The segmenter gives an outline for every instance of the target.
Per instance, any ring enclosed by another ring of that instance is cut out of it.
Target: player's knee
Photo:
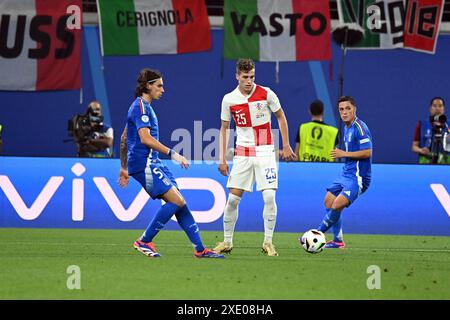
[[[336,201],[335,200],[331,206],[331,209],[337,211],[341,211],[348,206],[349,203],[348,200],[344,202]]]
[[[241,197],[235,195],[231,193],[230,193],[228,197],[227,204],[228,207],[233,208],[237,208],[238,205],[241,199]]]
[[[333,202],[332,201],[331,209],[338,211],[342,211],[344,209],[348,206],[349,206],[350,202],[348,198],[342,195],[340,195],[336,198],[335,198]]]
[[[264,190],[263,193],[264,204],[266,208],[267,209],[271,212],[275,212],[276,214],[276,201],[275,199],[276,191],[272,189],[268,189],[270,190]]]
[[[337,198],[329,192],[328,191],[324,199],[324,206],[327,208],[331,208],[335,199]]]
[[[185,206],[186,204],[186,202],[184,198],[182,197],[178,197],[172,201],[171,202],[181,208]]]

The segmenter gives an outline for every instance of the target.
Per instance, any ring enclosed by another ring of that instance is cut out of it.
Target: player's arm
[[[221,174],[225,176],[229,176],[229,167],[227,163],[227,151],[229,139],[229,127],[231,119],[230,105],[227,101],[226,96],[222,99],[221,108],[221,123],[219,141],[219,164],[218,169]]]
[[[288,161],[297,159],[297,157],[294,153],[290,145],[287,120],[285,116],[284,112],[282,108],[280,108],[274,113],[278,121],[278,123],[281,133],[283,146],[282,155],[283,159],[287,160]]]
[[[332,150],[330,154],[334,159],[341,158],[364,159],[369,158],[372,156],[372,149],[366,149],[352,152],[348,152],[337,148],[333,150]]]
[[[296,139],[295,154],[297,157],[296,161],[300,161],[299,155],[300,143],[301,143],[300,138],[300,127],[299,127],[297,132]]]
[[[171,156],[172,160],[173,160],[180,164],[182,168],[188,168],[189,164],[186,158],[182,156],[173,150],[164,145],[157,140],[151,136],[150,131],[148,127],[141,127],[138,131],[139,136],[141,143],[148,147],[148,148],[159,152]]]
[[[127,141],[127,127],[126,125],[122,133],[120,141],[120,154],[121,168],[126,169],[127,169],[127,152],[128,154],[126,139]]]
[[[127,169],[127,151],[128,153],[126,141],[127,139],[127,127],[126,125],[121,136],[120,143],[120,156],[121,166],[119,176],[118,183],[120,187],[124,188],[128,185],[129,179],[129,177]]]
[[[371,138],[367,132],[365,132],[369,130],[367,128],[361,135],[358,130],[354,137],[355,141],[358,145],[358,151],[346,151],[336,148],[329,153],[333,159],[341,158],[362,159],[366,159],[372,157],[372,142]]]
[[[138,130],[138,132],[141,143],[148,147],[149,148],[164,154],[169,155],[170,149],[151,136],[150,132],[148,127],[143,127]]]
[[[295,148],[295,154],[298,155],[299,154],[300,142],[297,142]],[[301,160],[297,159],[295,160],[299,161]]]
[[[219,170],[222,175],[227,176],[228,176],[229,172],[229,167],[227,163],[226,157],[229,138],[229,129],[230,121],[227,121],[221,120],[220,136],[219,161]]]

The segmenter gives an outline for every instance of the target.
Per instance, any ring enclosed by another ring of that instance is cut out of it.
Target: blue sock
[[[333,240],[337,242],[341,242],[343,241],[342,224],[342,216],[341,216],[338,221],[334,224],[332,228],[333,228],[333,232],[334,236]]]
[[[178,222],[182,229],[183,229],[194,246],[196,251],[199,252],[203,251],[205,248],[203,244],[197,224],[194,219],[187,205],[186,205],[175,213]]]
[[[165,225],[169,220],[180,208],[176,205],[172,203],[166,203],[160,208],[153,219],[150,223],[145,231],[141,237],[141,241],[146,242],[151,242],[156,235]]]
[[[339,211],[329,208],[325,210],[327,211],[327,213],[324,218],[322,222],[318,228],[318,230],[324,232],[328,231],[331,227],[332,226],[338,221],[340,217],[340,213]]]

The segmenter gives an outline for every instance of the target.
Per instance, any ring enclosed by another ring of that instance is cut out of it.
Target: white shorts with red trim
[[[276,160],[275,150],[273,145],[263,145],[265,146],[247,147],[237,146],[235,152],[232,168],[227,183],[227,188],[234,188],[243,190],[249,192],[253,192],[253,186],[256,180],[256,190],[259,191],[267,189],[278,189],[278,164]]]

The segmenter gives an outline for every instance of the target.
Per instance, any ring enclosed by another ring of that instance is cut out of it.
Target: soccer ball
[[[299,238],[300,243],[307,253],[317,253],[322,252],[323,248],[324,247],[326,243],[326,239],[324,233],[320,231],[315,229],[311,229],[304,233],[300,239]]]

